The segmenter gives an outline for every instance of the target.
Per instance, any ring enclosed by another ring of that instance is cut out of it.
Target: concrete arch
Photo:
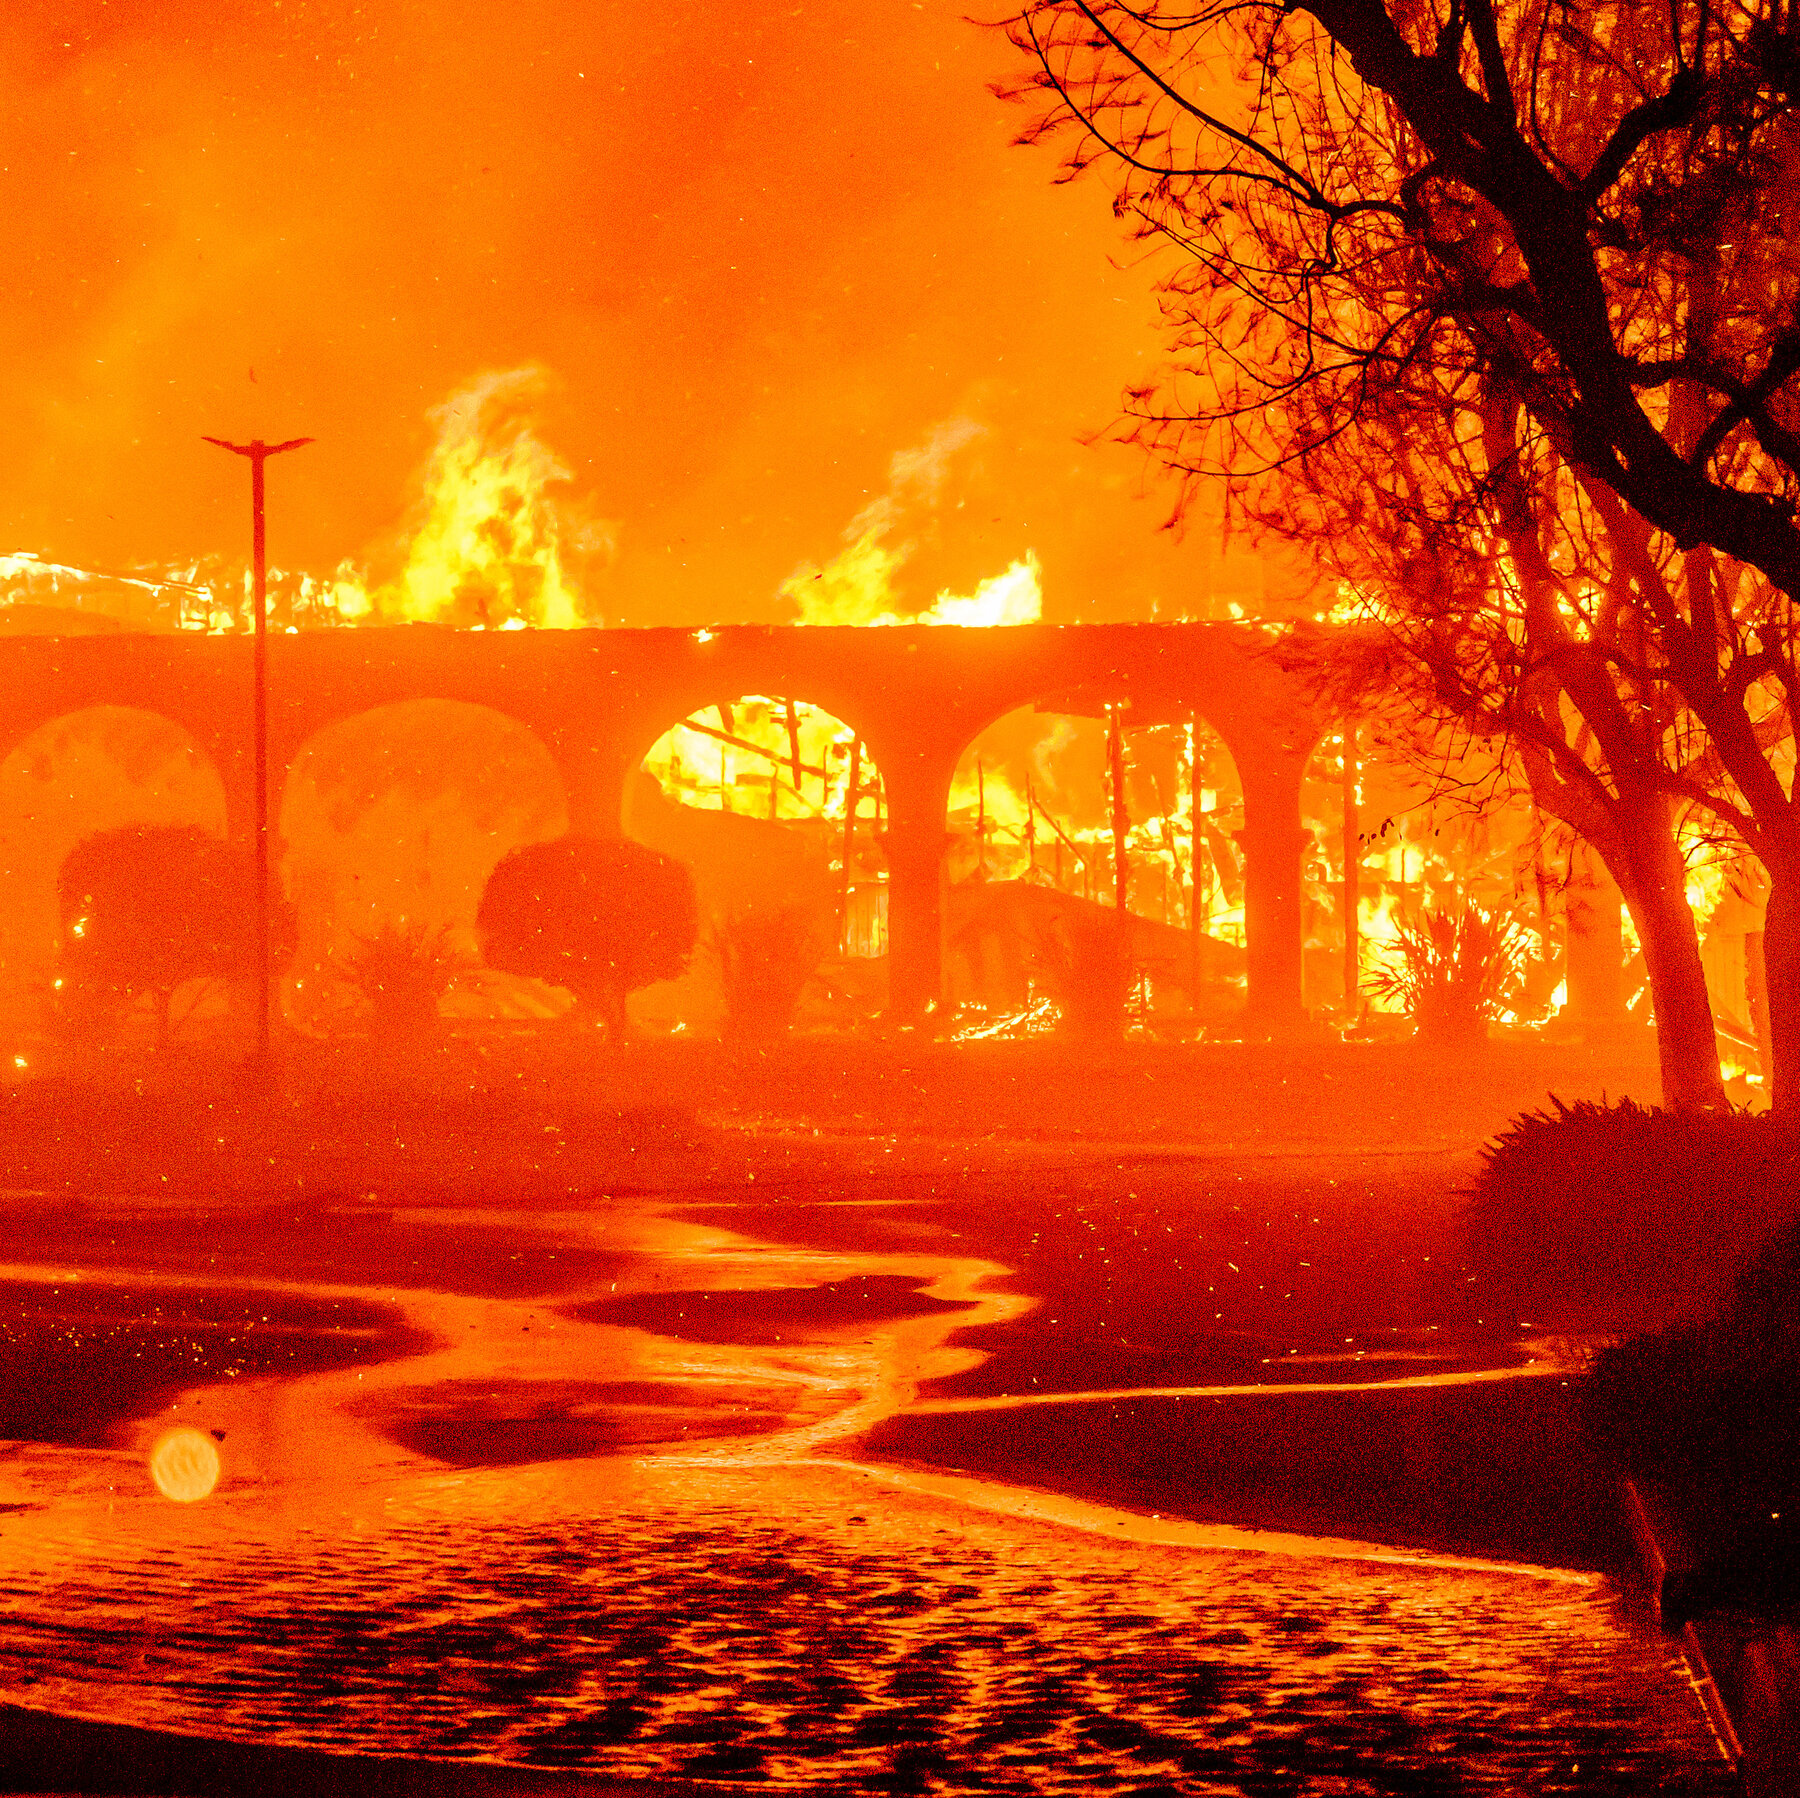
[[[1079,915],[1088,905],[1110,914],[1119,903],[1121,866],[1116,862],[1111,719],[1102,696],[1015,708],[970,742],[959,759],[949,794],[945,936],[951,995],[1008,1005],[1024,998],[1032,942],[1051,917]],[[1243,1010],[1243,801],[1236,764],[1225,741],[1203,716],[1168,707],[1120,718],[1128,842],[1122,870],[1134,961],[1151,978],[1156,1001],[1170,1019],[1232,1024]],[[1198,881],[1193,848],[1199,817]]]
[[[1121,702],[1145,715],[1199,715],[1228,752],[1240,782],[1245,816],[1236,837],[1243,851],[1247,1005],[1245,1027],[1253,1035],[1286,1034],[1304,1025],[1300,784],[1307,755],[1325,727],[1300,683],[1289,677],[1257,634],[1237,627],[1044,627],[1032,631],[1022,654],[1006,641],[1014,632],[944,632],[980,640],[962,651],[977,677],[960,681],[952,699],[911,726],[910,755],[889,766],[894,835],[910,871],[897,864],[889,914],[896,920],[896,977],[917,995],[936,996],[941,984],[941,895],[945,808],[958,760],[980,733],[1013,711],[1066,693]],[[911,944],[917,972],[906,977],[899,965],[903,932]]]
[[[12,739],[0,761],[0,871],[7,895],[0,917],[0,1015],[23,1027],[46,1023],[60,933],[55,882],[63,860],[77,843],[101,831],[137,824],[193,825],[221,837],[228,831],[228,794],[219,769],[188,730],[162,712],[135,706],[95,704],[32,721]]]
[[[724,692],[802,693],[857,728],[886,782],[893,1005],[918,1010],[938,994],[938,903],[945,796],[962,747],[990,722],[1039,695],[1098,685],[1136,702],[1197,704],[1228,746],[1243,781],[1251,871],[1250,994],[1271,1029],[1299,1018],[1299,780],[1306,753],[1320,732],[1301,681],[1288,673],[1260,628],[1223,624],[1028,625],[995,629],[729,626],[711,630],[457,632],[422,626],[280,634],[268,640],[271,765],[276,783],[323,727],[380,706],[434,696],[491,708],[534,731],[558,769],[571,827],[600,834],[617,830],[626,775],[670,720]],[[212,758],[225,784],[230,831],[241,835],[253,814],[250,731],[251,641],[245,637],[180,633],[79,639],[0,639],[0,714],[18,732],[49,715],[96,703],[142,704],[174,716]]]
[[[645,744],[624,782],[618,825],[625,835],[686,865],[695,881],[704,940],[746,918],[803,913],[820,942],[839,946],[824,956],[822,984],[808,985],[814,998],[830,993],[811,1021],[841,1023],[879,1008],[886,867],[875,838],[881,771],[852,724],[805,695],[715,691],[704,704],[668,720],[651,740],[638,728],[630,741]],[[709,1030],[725,1023],[725,1001],[715,956],[703,950],[680,981],[636,996],[632,1010],[642,1023]],[[846,821],[853,768],[857,785],[856,824]]]
[[[614,728],[621,758],[628,771],[638,769],[660,740],[680,724],[722,703],[737,707],[753,696],[794,701],[833,718],[853,732],[873,751],[874,740],[865,717],[866,706],[845,703],[839,693],[818,694],[810,683],[784,681],[758,686],[737,682],[700,681],[688,676],[658,687],[653,695],[639,697],[627,707]]]
[[[1245,988],[1244,1029],[1252,1035],[1287,1034],[1304,1025],[1303,971],[1302,854],[1308,838],[1301,825],[1299,797],[1305,757],[1318,733],[1318,721],[1306,713],[1271,718],[1265,706],[1246,705],[1238,692],[1207,682],[1193,697],[1174,681],[1133,682],[1126,670],[1114,681],[1084,680],[1080,690],[1086,701],[1117,698],[1145,719],[1198,717],[1227,757],[1236,782],[1242,817],[1225,821],[1226,844],[1211,846],[1242,886],[1230,894],[1230,910],[1241,909]],[[925,892],[936,891],[941,916],[944,853],[951,839],[943,827],[957,763],[940,760],[935,779],[938,808],[931,826],[916,829],[918,868],[910,885],[922,905]],[[916,933],[924,960],[941,931],[921,918]],[[920,971],[919,984],[935,992],[941,981],[941,965]],[[1055,698],[1053,689],[1027,695],[1016,711]],[[958,759],[980,738],[972,731],[958,741]],[[890,903],[897,909],[906,897],[897,892]],[[895,803],[896,823],[902,820],[902,805]]]
[[[493,865],[514,848],[561,835],[568,829],[568,809],[557,762],[538,734],[510,714],[468,700],[421,697],[387,702],[325,722],[294,750],[273,812],[277,838],[274,860],[297,915],[299,943],[287,1005],[297,1020],[317,1028],[341,1011],[346,996],[332,969],[362,939],[388,926],[441,934],[448,947],[474,962],[478,954],[474,916]]]

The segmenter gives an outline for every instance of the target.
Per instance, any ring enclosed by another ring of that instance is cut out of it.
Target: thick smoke
[[[1198,605],[1195,553],[1155,533],[1161,509],[1128,451],[1081,447],[1157,354],[1148,272],[1115,268],[1116,228],[1099,193],[1054,190],[1042,158],[1007,147],[1015,122],[985,91],[1005,51],[950,8],[869,10],[844,0],[658,14],[653,28],[620,30],[612,9],[559,0],[213,7],[82,3],[7,8],[0,47],[11,112],[0,177],[9,216],[9,278],[0,294],[0,363],[13,404],[0,449],[0,546],[91,569],[180,568],[244,554],[243,474],[200,437],[318,439],[271,472],[270,556],[323,580],[348,559],[379,580],[437,436],[432,410],[485,372],[542,364],[559,378],[532,427],[570,472],[561,495],[620,525],[598,610],[612,623],[713,622],[791,617],[780,587],[802,557],[829,561],[841,529],[894,481],[895,504],[931,482],[933,458],[954,459],[958,498],[908,562],[908,604],[967,594],[1035,549],[1049,616],[1172,615]]]

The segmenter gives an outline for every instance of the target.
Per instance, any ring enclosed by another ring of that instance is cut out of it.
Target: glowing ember
[[[188,1504],[208,1497],[216,1487],[221,1473],[220,1459],[215,1445],[207,1436],[192,1428],[182,1427],[167,1432],[158,1439],[150,1456],[150,1473],[157,1488],[166,1498]]]

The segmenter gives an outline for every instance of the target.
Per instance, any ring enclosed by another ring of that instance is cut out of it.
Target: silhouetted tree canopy
[[[513,851],[497,865],[484,890],[477,918],[489,966],[568,989],[580,1005],[600,1011],[616,1037],[625,1031],[625,998],[633,989],[683,973],[698,936],[698,910],[693,880],[685,865],[630,840],[570,836]]]
[[[251,845],[224,841],[194,826],[133,826],[101,832],[80,842],[66,857],[57,877],[60,924],[59,964],[66,999],[76,1008],[113,1010],[148,993],[155,1007],[159,1045],[168,1038],[170,1000],[177,989],[194,980],[244,981],[254,974],[255,863]],[[292,952],[292,914],[273,893],[272,938]]]
[[[1034,108],[1026,139],[1066,142],[1065,177],[1096,167],[1111,177],[1116,212],[1167,258],[1163,290],[1171,366],[1128,397],[1126,431],[1184,483],[1215,477],[1263,527],[1315,540],[1330,571],[1425,664],[1418,690],[1464,721],[1502,733],[1527,759],[1539,800],[1597,843],[1667,955],[1652,971],[1659,1022],[1678,1021],[1691,1049],[1671,1097],[1707,1102],[1718,1077],[1673,838],[1672,807],[1760,856],[1771,878],[1766,944],[1776,1105],[1800,1105],[1800,816],[1793,794],[1794,602],[1800,595],[1800,252],[1800,25],[1782,0],[1594,0],[1202,0],[1196,5],[1034,0],[1007,23],[1031,70],[1009,92]]]

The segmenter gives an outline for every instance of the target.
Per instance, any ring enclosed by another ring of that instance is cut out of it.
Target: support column
[[[1305,762],[1285,756],[1255,768],[1239,764],[1244,787],[1245,827],[1240,838],[1245,851],[1246,1033],[1258,1037],[1285,1036],[1300,1032],[1308,1021],[1303,998],[1302,856],[1307,837],[1300,823],[1300,787]]]
[[[1622,894],[1599,855],[1586,842],[1578,840],[1573,847],[1565,896],[1567,939],[1565,974],[1567,985],[1566,1020],[1588,1035],[1605,1035],[1623,1028],[1628,1019],[1623,983]]]
[[[944,869],[951,838],[945,828],[945,809],[957,752],[952,747],[912,745],[884,756],[882,744],[870,745],[882,774],[888,809],[881,844],[888,863],[888,943],[889,1015],[902,1023],[918,1023],[942,996],[943,956]]]
[[[943,867],[950,840],[940,815],[907,821],[891,813],[881,841],[889,869],[887,910],[889,1014],[904,1022],[918,1022],[942,994],[942,959]]]

